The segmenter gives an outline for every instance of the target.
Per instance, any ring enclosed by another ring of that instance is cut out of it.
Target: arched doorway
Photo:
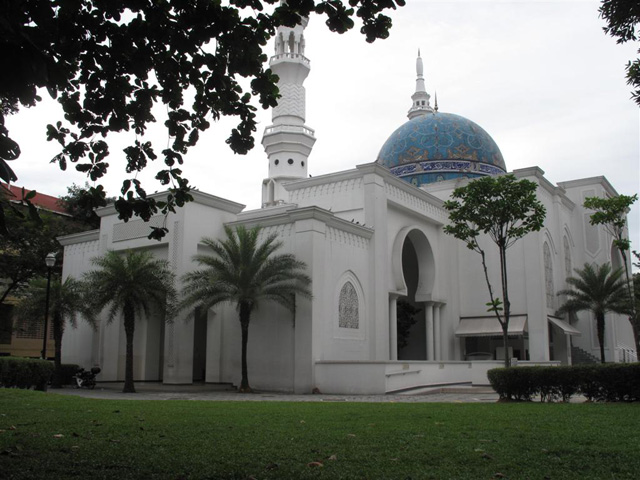
[[[392,261],[397,290],[400,294],[392,303],[392,308],[395,307],[395,318],[390,319],[396,323],[391,328],[395,330],[397,343],[391,347],[392,353],[395,345],[397,360],[425,360],[434,359],[434,332],[432,295],[435,278],[435,265],[433,253],[429,241],[423,232],[417,228],[405,228],[398,235],[394,244],[394,253]]]

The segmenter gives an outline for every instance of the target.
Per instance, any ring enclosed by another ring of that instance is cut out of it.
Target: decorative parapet
[[[441,223],[445,223],[448,217],[444,209],[439,205],[422,198],[417,194],[410,192],[406,189],[387,181],[385,184],[385,191],[388,201],[395,203],[399,205],[417,212]],[[438,203],[442,203],[441,201],[436,199]],[[428,195],[425,191],[424,195]],[[415,187],[410,187],[414,189]]]
[[[343,192],[350,191],[355,191],[362,188],[362,177],[358,177],[326,183],[321,183],[314,185],[310,185],[299,188],[287,188],[290,192],[290,201],[294,203],[305,199],[323,196],[332,195]]]

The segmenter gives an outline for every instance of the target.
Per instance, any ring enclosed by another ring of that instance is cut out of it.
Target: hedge
[[[32,359],[16,357],[0,357],[0,386],[26,389],[33,388],[44,391],[47,389],[47,385],[54,371],[54,366],[52,362],[45,360]]]
[[[633,402],[640,401],[640,363],[625,364],[619,363],[597,364],[570,366],[542,367],[544,366],[526,367],[499,368],[488,371],[488,378],[493,388],[499,395],[501,400],[524,401],[529,401],[536,396],[540,396],[542,402],[562,401],[567,402],[573,395],[580,394],[584,395],[588,401],[599,401],[616,402],[620,401]]]

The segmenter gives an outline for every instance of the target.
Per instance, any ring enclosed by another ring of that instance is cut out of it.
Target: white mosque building
[[[407,120],[382,145],[377,159],[345,171],[310,178],[306,169],[315,139],[314,131],[305,124],[305,82],[311,66],[305,55],[304,23],[294,28],[279,28],[270,67],[279,77],[282,97],[261,140],[268,157],[268,178],[262,182],[262,209],[244,211],[244,205],[194,190],[194,200],[167,218],[169,233],[162,241],[148,240],[149,225],[140,220],[122,223],[112,205],[99,210],[101,229],[64,237],[64,276],[79,277],[92,268],[91,259],[109,250],[147,249],[169,262],[178,279],[196,267],[191,257],[204,251],[202,237],[223,238],[225,225],[262,226],[264,236],[275,232],[286,250],[307,264],[312,283],[313,299],[298,299],[295,315],[274,304],[263,304],[252,317],[248,349],[249,379],[253,388],[308,393],[381,393],[452,384],[487,384],[486,370],[502,365],[505,353],[521,364],[570,364],[580,356],[599,355],[594,318],[586,312],[571,320],[554,316],[560,302],[555,292],[566,287],[566,278],[586,262],[621,264],[605,230],[591,225],[582,204],[585,197],[618,194],[604,177],[578,179],[552,185],[538,166],[510,172],[537,183],[537,196],[547,209],[544,227],[516,243],[508,252],[512,315],[508,352],[503,351],[500,324],[487,311],[488,293],[478,254],[442,231],[449,219],[442,205],[454,189],[478,177],[508,172],[499,147],[480,126],[461,116],[438,111],[426,90],[421,57],[417,58],[417,82]],[[135,381],[161,381],[168,384],[188,384],[201,381],[240,384],[240,327],[234,305],[219,306],[191,320],[165,324],[160,314],[136,323],[134,373]],[[102,367],[101,381],[124,380],[125,332],[121,321],[92,328],[85,324],[64,332],[63,362]],[[632,332],[627,318],[610,315],[606,323],[606,354],[608,361],[620,361],[634,354]],[[409,304],[419,309],[416,322],[398,344],[397,306]],[[497,265],[497,252],[489,246],[489,265]],[[164,216],[152,217],[151,225],[161,226]],[[498,268],[492,269],[493,284],[499,284]]]

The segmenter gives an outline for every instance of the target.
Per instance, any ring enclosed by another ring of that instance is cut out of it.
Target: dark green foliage
[[[618,363],[604,365],[600,364],[548,367],[539,366],[489,370],[488,377],[493,388],[503,400],[528,401],[539,394],[542,401],[550,402],[560,400],[567,402],[574,395],[581,393],[590,401],[624,402],[635,402],[640,401],[640,363],[627,364]]]
[[[182,164],[189,149],[197,144],[200,135],[222,116],[235,116],[240,120],[226,141],[235,153],[243,154],[253,148],[256,128],[255,102],[266,108],[274,107],[279,97],[277,78],[270,69],[265,69],[267,44],[279,25],[294,26],[312,13],[323,15],[330,30],[342,33],[354,27],[353,17],[357,16],[362,23],[361,31],[369,42],[388,36],[391,20],[383,12],[404,5],[404,0],[300,0],[279,3],[275,0],[200,1],[80,0],[59,0],[41,1],[3,0],[0,4],[0,62],[8,74],[0,76],[0,178],[10,182],[17,177],[6,161],[18,159],[21,150],[4,125],[4,115],[22,106],[34,106],[41,100],[37,88],[44,88],[64,109],[64,120],[47,125],[47,140],[60,143],[61,152],[51,160],[65,170],[70,164],[96,182],[107,173],[110,152],[105,138],[116,132],[131,132],[136,140],[123,150],[127,177],[123,181],[121,195],[115,203],[121,219],[128,220],[134,214],[147,221],[155,212],[169,213],[191,200],[189,180],[182,176]],[[162,163],[155,177],[170,190],[163,202],[148,197],[137,176],[150,162],[159,159]],[[155,122],[153,111],[158,103],[167,110],[165,147],[159,151],[143,137],[149,125]],[[88,200],[99,206],[104,199],[99,186],[89,188]],[[166,232],[166,227],[153,228],[150,238],[161,238]],[[249,79],[250,89],[245,91],[243,78]]]
[[[617,39],[617,43],[624,43],[628,41],[637,41],[640,37],[639,33],[640,15],[640,3],[636,0],[603,0],[599,11],[601,17],[605,20],[607,24],[603,29],[606,33]],[[627,83],[633,88],[632,93],[632,98],[640,107],[640,58],[628,62],[626,69]],[[638,51],[640,55],[640,48]]]
[[[126,337],[125,372],[124,393],[135,393],[133,378],[133,342],[136,318],[144,315],[150,321],[171,321],[177,298],[174,282],[174,275],[170,268],[168,261],[156,259],[150,250],[134,251],[130,250],[125,252],[108,251],[105,255],[93,259],[92,263],[97,268],[85,274],[83,278],[86,295],[87,307],[97,312],[107,309],[107,322],[111,322],[122,313]],[[162,318],[153,318],[154,313]]]
[[[536,367],[517,367],[519,368],[492,369],[487,372],[487,376],[493,389],[499,394],[501,399],[505,400],[524,401],[529,401],[537,394],[539,389],[535,382],[535,378],[531,369]]]
[[[100,225],[100,219],[95,211],[95,207],[105,206],[109,203],[115,202],[115,197],[111,197],[107,198],[103,187],[99,185],[93,189],[86,181],[84,187],[74,184],[67,188],[67,195],[60,197],[60,203],[75,220],[89,229],[98,229]]]
[[[56,253],[62,249],[55,237],[80,231],[76,223],[60,216],[40,211],[40,215],[36,220],[27,213],[27,207],[15,205],[11,205],[3,210],[6,229],[4,234],[0,233],[0,275],[5,281],[0,286],[0,304],[10,295],[17,295],[33,278],[47,275],[47,269],[44,258],[51,252]],[[62,265],[59,258],[56,266]]]
[[[508,271],[506,250],[529,232],[538,231],[542,228],[546,213],[545,208],[536,196],[537,183],[524,179],[518,181],[514,175],[502,175],[495,177],[486,176],[472,181],[466,185],[455,189],[450,199],[444,203],[444,207],[449,213],[449,224],[444,227],[444,232],[464,242],[468,248],[480,254],[486,283],[488,288],[490,301],[486,303],[489,312],[494,312],[502,328],[504,349],[508,352],[508,330],[511,308],[508,290]],[[478,241],[481,235],[486,235],[494,242],[498,249],[502,299],[494,294],[487,265],[485,249]],[[509,366],[510,358],[505,354],[505,367]]]
[[[610,263],[606,263],[600,266],[593,264],[586,263],[582,269],[574,269],[578,276],[568,277],[566,281],[570,288],[559,291],[557,295],[563,295],[567,297],[564,303],[557,312],[558,315],[573,314],[582,311],[592,311],[596,319],[597,334],[600,347],[601,363],[605,363],[604,337],[605,327],[605,315],[610,312],[622,314],[630,314],[630,308],[626,290],[626,283],[622,277],[623,273],[621,269],[612,271]]]
[[[595,225],[601,225],[613,238],[613,243],[620,255],[624,268],[627,284],[627,293],[629,305],[629,320],[631,324],[637,353],[640,352],[640,321],[634,299],[633,284],[627,259],[627,253],[630,249],[630,241],[627,235],[627,215],[631,206],[637,201],[639,195],[635,194],[633,196],[619,195],[607,198],[595,197],[587,197],[584,201],[584,207],[595,211],[590,216],[590,224]],[[640,77],[638,85],[640,89]]]
[[[294,313],[296,306],[296,295],[311,298],[309,286],[312,279],[305,273],[306,263],[297,260],[293,254],[275,254],[282,246],[276,234],[268,235],[260,242],[261,227],[247,228],[241,225],[234,229],[225,225],[226,238],[222,240],[207,238],[202,239],[201,243],[212,250],[213,255],[203,254],[196,255],[192,258],[201,268],[184,275],[183,299],[181,309],[198,307],[205,311],[219,304],[224,303],[235,305],[237,310],[242,332],[241,358],[242,364],[242,377],[240,391],[247,392],[251,390],[248,379],[247,354],[248,331],[252,313],[261,302],[273,301]]]
[[[65,281],[61,283],[58,279],[53,279],[50,284],[49,291],[49,317],[51,321],[55,347],[55,357],[56,374],[52,383],[54,387],[60,386],[59,381],[60,375],[62,348],[62,337],[67,324],[76,329],[77,320],[80,315],[91,325],[95,325],[94,310],[86,300],[82,283],[69,276]],[[38,277],[30,283],[25,295],[18,304],[15,313],[16,317],[28,322],[37,323],[43,321],[43,313],[46,307],[47,291],[47,280]]]
[[[0,357],[0,386],[7,388],[16,387],[14,388],[28,389],[33,387],[37,390],[46,390],[49,381],[54,371],[54,366],[52,362],[44,360],[15,357]]]

